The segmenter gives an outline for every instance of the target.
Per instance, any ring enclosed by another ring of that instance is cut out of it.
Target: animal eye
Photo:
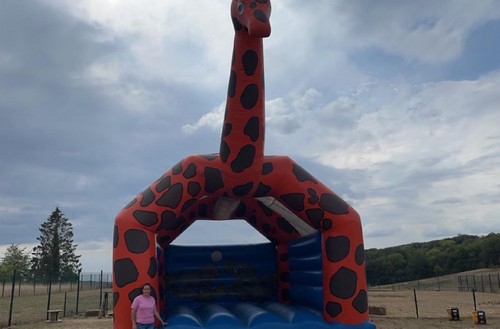
[[[237,6],[237,10],[239,14],[242,14],[244,10],[244,4],[241,2],[239,2]]]

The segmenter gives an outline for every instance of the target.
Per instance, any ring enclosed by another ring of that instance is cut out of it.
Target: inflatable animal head
[[[270,0],[233,0],[231,7],[231,15],[234,27],[236,31],[240,31],[244,30],[248,31],[248,35],[251,37],[260,38],[269,37],[271,30],[269,19],[271,12],[271,5]]]

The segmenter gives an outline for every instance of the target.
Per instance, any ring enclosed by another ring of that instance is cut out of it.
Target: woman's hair
[[[143,290],[146,286],[149,286],[151,289],[151,284],[149,283],[144,283],[142,287]]]

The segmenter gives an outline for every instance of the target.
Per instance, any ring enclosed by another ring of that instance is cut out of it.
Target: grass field
[[[28,296],[15,297],[12,310],[12,317],[11,324],[16,325],[37,323],[46,320],[46,312],[48,301],[48,295],[30,295]],[[76,315],[77,293],[75,291],[64,293],[55,293],[51,294],[50,309],[55,309],[66,310],[65,316],[71,316]],[[82,313],[89,309],[98,309],[100,304],[100,289],[80,291],[78,307],[78,313]],[[8,324],[10,304],[10,298],[5,297],[0,299],[0,328],[6,328]],[[66,309],[64,305],[65,294],[66,296]],[[112,306],[112,300],[110,300],[108,305]],[[65,315],[61,312],[61,317]]]

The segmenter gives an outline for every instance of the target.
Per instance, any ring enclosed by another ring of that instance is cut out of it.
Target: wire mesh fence
[[[472,318],[472,312],[476,310],[484,311],[488,317],[496,318],[500,318],[500,294],[496,293],[492,293],[456,291],[434,291],[418,290],[387,291],[382,291],[378,290],[369,292],[369,303],[374,306],[385,307],[387,317],[430,318],[444,318],[449,316],[449,310],[453,308],[458,308],[461,318]]]
[[[30,278],[16,277],[15,271],[11,278],[2,278],[1,285],[0,312],[0,328],[6,328],[10,326],[40,322],[49,319],[48,310],[60,310],[60,317],[78,315],[90,309],[99,309],[105,312],[102,306],[110,307],[107,296],[111,293],[112,285],[112,274],[102,272],[96,273],[79,273],[78,277],[71,281],[57,280],[41,280],[35,277]],[[102,305],[105,300],[106,305]]]

